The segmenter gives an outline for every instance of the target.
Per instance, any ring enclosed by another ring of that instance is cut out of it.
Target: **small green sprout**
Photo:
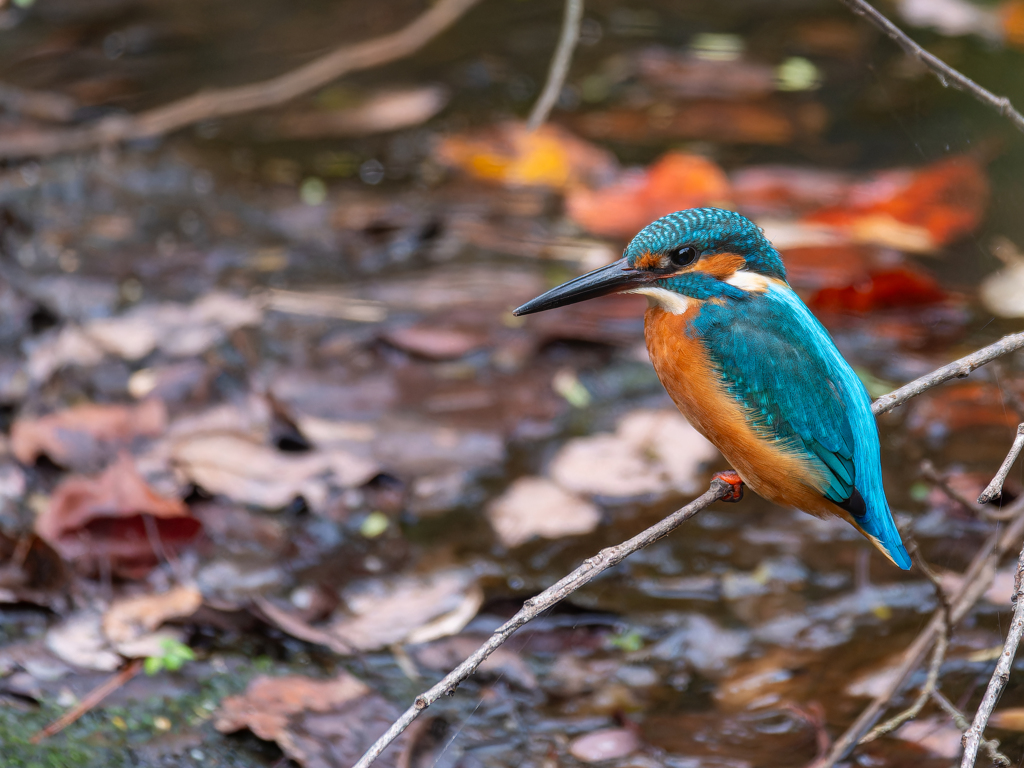
[[[195,660],[195,655],[192,649],[177,639],[171,638],[165,638],[160,641],[162,654],[158,656],[150,656],[145,659],[144,668],[146,674],[152,676],[164,670],[172,671],[178,671],[186,662]]]

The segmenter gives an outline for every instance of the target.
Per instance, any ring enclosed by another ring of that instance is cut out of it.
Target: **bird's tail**
[[[853,524],[891,561],[902,570],[908,570],[912,564],[910,557],[904,546],[887,505],[883,503],[881,509],[867,510],[863,516],[853,515]]]

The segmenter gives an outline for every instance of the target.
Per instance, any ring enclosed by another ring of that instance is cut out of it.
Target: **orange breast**
[[[750,426],[742,406],[725,391],[720,375],[699,338],[686,333],[699,308],[696,304],[681,315],[672,314],[655,305],[648,308],[645,318],[645,335],[648,352],[659,378],[680,411],[696,429],[718,448],[745,482],[758,494],[774,503],[796,507],[817,516],[837,515],[849,519],[849,515],[820,495],[821,480],[809,462],[772,441],[759,437]]]

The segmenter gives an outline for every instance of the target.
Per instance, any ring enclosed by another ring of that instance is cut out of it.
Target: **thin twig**
[[[74,707],[57,720],[36,733],[28,740],[32,744],[38,744],[44,739],[56,734],[79,719],[86,713],[97,705],[111,693],[124,685],[140,671],[143,665],[143,659],[134,659],[125,668],[92,690]]]
[[[952,87],[968,93],[981,102],[993,108],[1011,121],[1018,130],[1024,131],[1024,116],[1014,108],[1008,98],[997,96],[922,48],[880,12],[864,0],[840,0],[856,14],[864,17],[894,41],[909,55],[916,58],[934,73],[944,87]]]
[[[942,476],[932,463],[927,459],[921,463],[921,476],[931,484],[938,488],[950,501],[963,507],[969,512],[973,512],[977,517],[988,518],[989,510],[980,506],[974,500],[969,499],[952,486],[946,478]]]
[[[973,768],[976,761],[979,744],[990,716],[1009,678],[1011,666],[1019,644],[1024,633],[1024,599],[1021,599],[1024,591],[1024,548],[1022,548],[1018,561],[1014,593],[1012,601],[1015,605],[1013,619],[1003,649],[971,726],[963,736],[964,753],[961,763],[961,768]]]
[[[978,504],[986,504],[996,499],[1001,498],[1003,486],[1011,468],[1024,447],[1024,422],[1017,426],[1016,437],[1008,454],[994,478],[978,498]]]
[[[945,625],[944,611],[940,608],[910,646],[904,651],[901,662],[887,683],[884,690],[878,694],[855,721],[835,743],[826,758],[814,764],[814,768],[831,768],[848,754],[875,723],[908,678],[921,664]],[[1013,517],[1005,528],[997,528],[978,551],[964,575],[961,588],[951,600],[952,609],[950,618],[953,625],[959,622],[983,595],[991,584],[998,564],[1006,553],[1017,546],[1024,535],[1024,497],[1011,506]]]
[[[558,99],[567,76],[574,50],[578,41],[583,13],[583,0],[566,0],[561,31],[557,47],[551,62],[545,85],[529,116],[527,123],[528,130],[534,130],[544,123]]]
[[[706,493],[626,542],[603,550],[546,590],[525,602],[521,610],[511,619],[495,631],[486,643],[430,689],[416,697],[415,701],[373,745],[360,759],[354,768],[367,768],[410,724],[443,695],[453,695],[458,685],[474,673],[481,663],[521,627],[633,553],[663,538],[693,516],[732,491],[732,486],[722,480],[714,479]]]
[[[1024,332],[1007,336],[992,344],[923,376],[892,392],[877,399],[872,405],[872,411],[876,416],[891,410],[904,404],[912,398],[931,388],[954,378],[964,378],[978,368],[998,358],[1024,347]]]
[[[944,711],[949,714],[954,723],[961,732],[966,732],[970,725],[966,715],[962,712],[939,691],[935,689],[932,693],[932,700]],[[1002,766],[1008,766],[1012,763],[1007,756],[998,751],[1000,743],[997,739],[982,739],[981,746],[986,752],[993,763]]]
[[[907,547],[915,562],[932,584],[943,615],[941,631],[936,641],[925,682],[920,691],[917,698],[910,707],[872,729],[868,734],[861,738],[858,744],[865,744],[895,730],[904,723],[917,717],[929,699],[937,690],[940,670],[945,659],[953,629],[952,614],[952,606],[938,576],[924,559],[916,542],[911,536],[904,534]]]
[[[209,89],[133,116],[110,116],[80,128],[24,131],[0,137],[0,158],[43,156],[76,151],[133,140],[160,136],[198,122],[274,107],[325,85],[350,72],[371,68],[411,55],[451,25],[480,0],[439,0],[401,30],[363,42],[343,46],[294,70],[269,80],[232,88]]]

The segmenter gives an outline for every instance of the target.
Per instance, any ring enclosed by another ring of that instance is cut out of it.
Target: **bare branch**
[[[938,369],[903,386],[896,390],[877,399],[872,405],[872,412],[877,416],[902,405],[912,398],[937,385],[954,378],[964,378],[978,368],[1000,357],[1024,347],[1024,332],[1006,336],[999,341]]]
[[[983,519],[994,521],[1006,520],[1012,513],[1008,511],[984,507],[955,490],[949,483],[936,469],[930,460],[924,460],[921,464],[921,474],[926,481],[939,489],[952,501],[962,506],[968,511]]]
[[[827,756],[813,764],[813,768],[831,768],[851,751],[877,720],[908,678],[920,665],[943,629],[945,622],[944,611],[940,608],[910,646],[904,651],[901,663],[882,691],[835,743]],[[955,626],[983,595],[990,585],[999,562],[1006,553],[1017,546],[1024,535],[1024,497],[1011,506],[1013,517],[1006,529],[998,528],[978,551],[964,575],[961,589],[951,600],[952,609],[950,619]]]
[[[567,76],[573,53],[579,37],[583,11],[583,0],[566,0],[560,38],[554,55],[552,59],[544,88],[533,108],[527,122],[528,129],[532,131],[544,123],[558,99]]]
[[[294,70],[269,80],[233,88],[210,89],[134,116],[111,116],[78,128],[27,131],[0,136],[0,157],[9,159],[71,152],[138,139],[156,137],[204,120],[220,118],[277,106],[329,83],[350,72],[371,68],[411,55],[451,25],[480,0],[439,0],[402,29],[364,42],[343,46]]]
[[[1003,486],[1011,468],[1024,447],[1024,423],[1018,425],[1016,437],[1008,454],[994,478],[978,498],[978,504],[985,504],[1001,497]]]
[[[919,60],[936,75],[942,85],[966,92],[979,101],[991,107],[1010,120],[1018,130],[1024,131],[1024,116],[1014,108],[1008,98],[997,96],[922,48],[880,12],[864,0],[840,0],[856,14],[864,17],[894,41],[909,55]]]
[[[1013,619],[1003,649],[972,724],[963,737],[964,753],[961,763],[961,768],[971,768],[975,765],[979,745],[989,718],[1009,678],[1011,666],[1019,644],[1024,633],[1024,602],[1021,598],[1024,591],[1024,549],[1022,548],[1018,561],[1014,593],[1012,600],[1015,606]]]
[[[732,492],[732,486],[722,480],[714,479],[703,495],[626,542],[605,549],[552,586],[525,602],[521,610],[511,619],[499,628],[479,649],[430,689],[417,697],[414,702],[389,729],[361,758],[354,768],[366,768],[425,710],[443,695],[453,695],[459,684],[473,674],[482,662],[521,627],[633,553],[663,538],[686,521],[722,497]]]
[[[873,729],[857,743],[865,744],[895,730],[904,723],[917,717],[927,702],[937,691],[940,670],[945,658],[953,628],[952,615],[952,607],[938,576],[923,558],[916,540],[905,534],[907,546],[916,563],[931,583],[942,610],[943,620],[940,633],[936,641],[925,682],[916,699],[911,706]]]
[[[932,692],[932,700],[944,711],[950,715],[955,725],[964,733],[971,726],[965,715],[943,695],[939,690]],[[994,764],[1002,766],[1010,766],[1011,762],[1007,756],[998,751],[1000,744],[997,739],[982,739],[981,746],[986,752]]]

